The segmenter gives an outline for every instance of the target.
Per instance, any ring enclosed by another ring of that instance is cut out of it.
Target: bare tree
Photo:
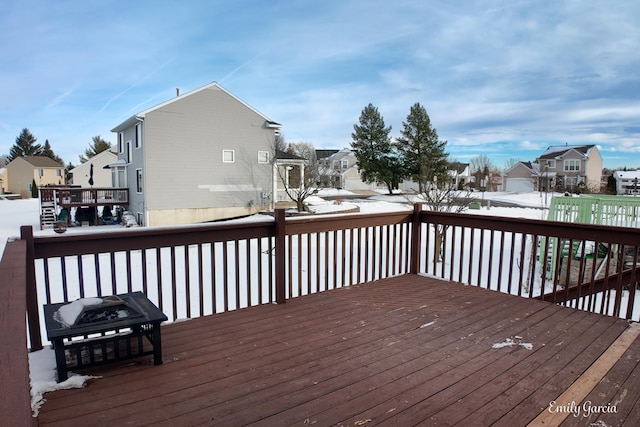
[[[432,211],[443,212],[459,213],[467,209],[471,203],[475,201],[470,190],[458,190],[455,186],[454,181],[450,178],[437,180],[432,183],[424,183],[427,190],[418,194],[418,200],[425,204],[427,209]],[[437,262],[442,260],[442,249],[447,230],[449,226],[441,224],[434,224],[435,239],[435,249],[434,258]]]
[[[278,176],[279,180],[283,185],[284,190],[290,200],[296,203],[296,208],[300,213],[306,210],[306,199],[317,192],[321,169],[316,156],[314,146],[310,143],[306,142],[286,144],[282,136],[278,136],[275,141],[274,146],[274,167]]]
[[[483,188],[490,191],[496,191],[490,178],[493,173],[499,172],[498,168],[495,165],[489,158],[487,155],[482,154],[470,159],[470,165],[471,173],[475,178],[475,184],[476,188]]]

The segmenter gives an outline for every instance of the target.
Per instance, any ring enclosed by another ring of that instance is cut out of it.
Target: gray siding
[[[244,207],[260,204],[261,192],[271,193],[271,164],[258,164],[258,151],[270,151],[274,135],[273,130],[265,128],[265,118],[217,87],[210,87],[168,104],[146,114],[144,127],[145,177],[145,193],[147,209],[151,210]],[[235,163],[222,163],[223,148],[235,151]]]

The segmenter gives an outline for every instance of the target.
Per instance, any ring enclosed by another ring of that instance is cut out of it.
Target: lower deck
[[[534,421],[534,425],[589,425],[597,421],[611,425],[640,425],[640,388],[636,387],[640,373],[640,341],[637,327],[622,320],[421,276],[406,275],[292,299],[281,305],[265,305],[162,326],[163,365],[153,366],[151,357],[120,365],[109,365],[87,372],[101,377],[89,380],[85,388],[49,392],[38,416],[38,425],[222,425],[319,425],[486,425],[521,426]]]

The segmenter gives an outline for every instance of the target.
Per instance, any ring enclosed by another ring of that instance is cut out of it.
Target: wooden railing
[[[15,241],[7,243],[0,262],[0,323],[2,330],[0,334],[0,395],[0,414],[2,414],[2,425],[13,426],[29,426],[35,424],[31,415],[30,394],[29,361],[25,344],[25,338],[27,334],[24,316],[26,310],[27,280],[27,241]]]
[[[56,186],[40,187],[40,196],[41,202],[54,202],[58,205],[64,207],[97,206],[103,206],[110,205],[114,206],[127,205],[129,202],[129,192],[128,188],[83,188]]]
[[[0,362],[13,357],[17,348],[24,348],[24,318],[15,313],[27,310],[29,343],[33,351],[42,347],[42,304],[71,301],[83,297],[142,291],[172,320],[190,318],[273,302],[283,303],[289,298],[408,273],[425,274],[524,297],[542,299],[584,310],[640,321],[640,314],[636,308],[636,288],[640,279],[640,230],[627,228],[424,211],[417,204],[413,212],[285,218],[284,211],[278,209],[274,220],[160,228],[127,229],[99,233],[34,237],[31,227],[21,227],[21,241],[8,244],[0,266],[0,313],[3,327],[16,328],[3,344]],[[18,370],[10,375],[20,380],[23,372]]]
[[[33,273],[39,293],[29,308],[31,344],[36,347],[42,338],[35,335],[42,320],[41,304],[70,301],[87,296],[98,296],[142,290],[172,320],[190,318],[274,302],[283,303],[289,298],[408,273],[420,273],[521,296],[547,300],[605,314],[639,320],[640,314],[634,310],[636,284],[640,279],[637,256],[640,239],[640,230],[622,228],[422,211],[418,207],[412,212],[284,218],[284,211],[277,211],[276,219],[257,222],[225,223],[166,228],[126,229],[105,233],[31,237],[30,229],[23,228],[23,237],[33,249]]]
[[[422,240],[419,244],[421,249],[418,272],[454,281],[507,293],[559,303],[584,310],[639,321],[640,317],[640,304],[635,304],[640,295],[637,291],[640,280],[640,229],[475,215],[461,215],[431,212],[421,212]]]

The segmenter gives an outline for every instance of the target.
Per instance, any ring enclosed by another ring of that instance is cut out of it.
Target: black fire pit
[[[119,361],[154,354],[154,364],[162,364],[161,335],[160,324],[168,318],[141,292],[130,293],[97,298],[82,299],[71,303],[50,304],[44,306],[45,320],[48,339],[52,342],[55,353],[58,378],[58,382],[66,380],[68,368],[82,369],[110,362]],[[142,339],[147,338],[148,343]]]

